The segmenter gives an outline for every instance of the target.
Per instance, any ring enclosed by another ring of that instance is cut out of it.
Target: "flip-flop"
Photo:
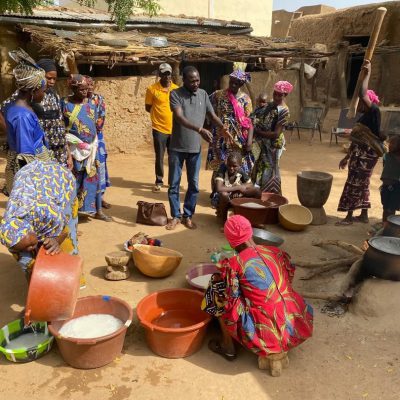
[[[343,221],[339,221],[335,223],[335,226],[349,226],[353,224],[353,222],[352,221],[342,220]]]
[[[169,230],[173,230],[181,223],[180,219],[176,218],[173,218],[169,220],[166,226],[166,229]]]
[[[102,208],[106,209],[110,209],[112,206],[111,204],[103,200],[102,201]]]
[[[219,341],[215,339],[211,339],[208,344],[208,348],[213,352],[220,355],[226,359],[228,361],[233,361],[237,358],[237,354],[232,354],[225,351],[222,347]]]
[[[101,214],[97,214],[94,216],[94,220],[95,219],[101,220],[107,222],[112,222],[113,220],[113,218],[102,213]]]
[[[358,216],[359,217],[353,217],[353,221],[356,222],[367,224],[369,223],[369,219],[365,220]]]

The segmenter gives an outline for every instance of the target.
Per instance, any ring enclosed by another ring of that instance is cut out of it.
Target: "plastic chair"
[[[347,119],[348,108],[344,108],[346,109],[342,109],[340,113],[337,127],[331,127],[330,146],[332,143],[333,136],[335,136],[335,141],[337,146],[338,144],[338,137],[346,138],[350,136],[351,131],[353,127],[360,117],[362,115],[358,112],[355,117],[351,119]]]
[[[322,124],[322,120],[324,111],[324,107],[304,107],[301,114],[300,120],[293,122],[288,126],[287,130],[291,130],[291,135],[289,141],[290,143],[293,132],[293,129],[296,128],[299,140],[300,140],[300,129],[311,129],[311,137],[310,142],[313,140],[316,128],[318,129],[321,143],[322,141],[322,134],[321,130]]]

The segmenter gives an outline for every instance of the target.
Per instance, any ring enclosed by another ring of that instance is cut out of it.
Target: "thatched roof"
[[[278,39],[245,35],[229,35],[200,29],[175,32],[168,32],[156,30],[117,32],[109,29],[101,31],[97,29],[73,31],[59,30],[45,27],[22,25],[19,29],[29,34],[31,39],[39,48],[40,52],[60,58],[61,52],[74,53],[77,63],[106,64],[110,66],[128,64],[139,64],[156,63],[165,61],[174,62],[186,61],[228,62],[247,61],[261,57],[300,58],[318,58],[325,57],[330,54],[303,43],[289,39]],[[144,45],[146,37],[161,36],[167,37],[168,47],[153,47]]]

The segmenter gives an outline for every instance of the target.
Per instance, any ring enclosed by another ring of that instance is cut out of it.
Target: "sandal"
[[[97,213],[94,217],[94,219],[102,220],[103,221],[108,222],[112,222],[113,220],[113,218],[103,213]]]
[[[349,226],[353,224],[353,222],[348,220],[342,220],[337,222],[336,221],[335,226]]]
[[[181,222],[182,221],[178,218],[173,218],[169,220],[166,226],[166,229],[169,230],[174,230]]]
[[[162,185],[158,184],[157,184],[152,188],[152,192],[155,193],[160,192],[162,188]]]
[[[219,341],[215,339],[211,339],[208,344],[208,348],[213,352],[220,355],[226,359],[228,361],[233,361],[237,358],[237,354],[235,353],[229,353],[224,350],[221,345]]]
[[[183,220],[182,222],[186,228],[193,230],[197,229],[197,225],[193,222],[191,218],[187,217],[188,218],[183,218]]]
[[[106,209],[110,209],[112,206],[111,204],[103,200],[102,201],[102,208]]]

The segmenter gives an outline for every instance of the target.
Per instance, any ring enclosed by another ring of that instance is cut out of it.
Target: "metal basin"
[[[278,247],[284,243],[284,239],[268,231],[262,229],[254,228],[253,229],[253,239],[256,244],[260,245],[273,246]]]
[[[387,222],[388,222],[386,227],[384,228],[383,232],[383,236],[387,236],[400,238],[400,215],[392,215],[388,217]]]

